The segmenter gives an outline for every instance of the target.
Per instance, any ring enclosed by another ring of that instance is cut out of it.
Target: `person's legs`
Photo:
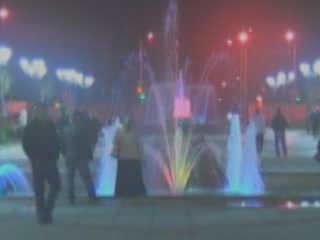
[[[75,204],[75,198],[74,185],[74,181],[76,169],[76,166],[74,162],[70,160],[71,161],[67,162],[68,174],[67,178],[68,184],[68,195],[70,204]]]
[[[280,154],[279,141],[280,141],[279,136],[279,132],[277,131],[274,132],[275,136],[275,146],[276,154],[279,158]]]
[[[280,133],[280,141],[282,149],[284,156],[287,156],[288,150],[287,151],[286,136],[285,131],[284,131]]]
[[[91,173],[90,172],[89,165],[87,161],[83,161],[79,163],[79,172],[82,179],[86,187],[88,195],[90,201],[95,202],[97,199],[94,186],[92,179]]]
[[[264,134],[260,133],[258,135],[257,133],[256,140],[257,150],[258,154],[261,154],[263,149],[263,135]]]
[[[37,214],[38,219],[40,223],[44,223],[46,218],[45,198],[45,179],[44,175],[45,169],[41,166],[33,164],[32,163],[33,181],[35,196],[35,202]]]
[[[48,216],[48,219],[51,223],[52,219],[52,212],[55,206],[55,203],[58,197],[60,191],[61,185],[60,177],[57,166],[55,165],[53,165],[50,169],[47,176],[47,179],[49,187],[49,192],[46,207],[47,212]]]

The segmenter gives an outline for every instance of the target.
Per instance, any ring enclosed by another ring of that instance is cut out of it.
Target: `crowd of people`
[[[63,156],[67,169],[67,188],[69,201],[71,205],[76,205],[76,198],[74,182],[76,173],[78,172],[87,190],[89,202],[93,204],[97,204],[97,198],[94,184],[91,172],[89,166],[94,157],[94,150],[98,140],[102,127],[98,119],[84,112],[75,111],[70,118],[66,111],[62,109],[60,118],[55,122],[49,117],[46,106],[41,104],[36,106],[24,130],[22,141],[23,148],[31,163],[38,221],[43,224],[49,224],[53,222],[52,213],[61,188],[61,182],[58,164],[58,160]],[[146,192],[145,186],[143,180],[142,168],[144,151],[142,142],[138,134],[130,117],[125,117],[122,121],[122,126],[117,131],[114,138],[111,154],[114,158],[118,160],[118,170],[116,178],[115,195],[119,197],[138,196],[143,196]],[[283,112],[279,108],[272,118],[270,125],[274,132],[275,152],[277,156],[287,156],[286,131],[288,127],[288,122]],[[265,130],[267,125],[261,110],[257,109],[251,119],[254,123],[256,130],[256,145],[258,154],[262,154],[263,150]],[[320,155],[320,144],[319,146],[319,157]],[[48,185],[48,191],[45,190]],[[108,123],[111,123],[109,118]]]
[[[58,161],[63,155],[67,168],[67,172],[68,196],[70,204],[75,205],[76,201],[74,182],[76,172],[78,172],[82,178],[88,194],[89,202],[93,204],[97,204],[97,198],[91,172],[89,166],[94,157],[94,148],[97,143],[101,127],[97,118],[91,118],[83,112],[75,111],[70,119],[65,111],[62,111],[61,117],[56,123],[49,117],[46,106],[40,104],[34,108],[31,118],[24,130],[22,141],[23,148],[31,163],[37,215],[39,222],[43,224],[49,224],[53,222],[53,210],[61,188],[61,180],[58,165]],[[114,142],[113,156],[118,159],[118,171],[116,185],[116,196],[138,196],[146,194],[142,176],[141,162],[143,153],[143,149],[141,141],[133,126],[132,121],[130,117],[126,117],[123,122],[123,126],[116,134]],[[48,185],[48,191],[45,190]]]

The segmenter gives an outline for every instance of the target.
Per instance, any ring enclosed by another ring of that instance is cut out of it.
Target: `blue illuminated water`
[[[121,127],[120,120],[116,118],[116,121],[110,126],[105,127],[103,130],[103,150],[102,155],[99,162],[97,171],[96,190],[98,196],[107,197],[114,196],[117,170],[117,162],[115,158],[111,156],[112,146],[113,148],[113,142],[117,129]]]
[[[227,159],[226,174],[228,181],[228,185],[225,191],[226,193],[235,194],[251,195],[260,194],[264,194],[264,184],[261,176],[259,167],[260,163],[260,159],[256,149],[256,130],[255,125],[253,121],[249,124],[246,130],[243,141],[242,140],[240,125],[240,118],[238,114],[232,114],[230,121],[230,130],[228,138],[227,147]]]
[[[2,164],[4,165],[0,165],[0,194],[5,195],[26,196],[31,196],[32,194],[32,190],[28,182],[26,177],[22,171],[16,166],[12,164]]]

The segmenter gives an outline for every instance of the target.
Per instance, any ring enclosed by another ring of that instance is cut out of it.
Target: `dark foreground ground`
[[[110,239],[114,240],[121,239],[153,240],[162,239],[166,240],[217,239],[231,239],[244,240],[253,239],[257,240],[266,239],[291,239],[318,239],[320,226],[320,208],[294,208],[290,209],[280,204],[275,204],[260,208],[226,207],[216,203],[209,197],[196,198],[176,198],[147,199],[138,201],[108,200],[102,200],[98,206],[87,205],[84,200],[76,207],[70,207],[64,202],[60,200],[55,217],[55,224],[48,226],[38,225],[34,217],[34,211],[32,201],[28,199],[0,199],[0,235],[3,240],[19,239],[23,240],[50,239],[56,240],[85,239]]]

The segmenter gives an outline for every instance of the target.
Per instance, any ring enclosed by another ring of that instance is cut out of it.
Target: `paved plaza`
[[[274,193],[273,197],[278,198],[281,194],[281,200],[263,206],[259,204],[260,208],[245,208],[248,204],[242,200],[231,202],[233,198],[223,197],[217,202],[218,195],[214,194],[203,196],[191,196],[180,198],[165,197],[161,198],[149,198],[138,200],[128,201],[116,199],[102,199],[98,206],[91,206],[86,203],[85,199],[81,199],[79,205],[72,207],[68,205],[63,194],[60,198],[55,216],[55,223],[50,226],[40,226],[36,221],[32,199],[24,198],[6,198],[0,199],[0,229],[1,239],[9,240],[14,239],[52,239],[56,240],[73,239],[109,239],[113,240],[122,239],[152,239],[181,239],[185,240],[194,239],[282,239],[317,239],[320,226],[320,208],[316,207],[302,208],[286,208],[288,201],[298,197],[297,204],[301,204],[304,199],[304,193],[300,190],[310,185],[305,197],[308,205],[320,200],[320,164],[314,161],[313,157],[317,141],[301,130],[290,130],[288,134],[289,158],[275,158],[274,153],[272,134],[269,130],[266,137],[265,152],[263,156],[261,170],[265,177],[265,181],[274,181],[268,184],[276,186],[293,187],[290,191],[282,194]],[[0,146],[0,162],[13,162],[27,168],[28,164],[19,145]],[[225,143],[225,136],[210,136],[222,149]],[[310,198],[310,189],[314,189],[311,202]],[[299,192],[294,189],[300,185]],[[272,180],[267,180],[270,174]],[[262,199],[270,197],[266,195]]]
[[[180,240],[221,239],[225,240],[232,239],[243,240],[255,239],[273,239],[286,240],[317,239],[320,226],[320,210],[315,208],[305,209],[287,209],[283,207],[254,209],[247,208],[217,207],[210,203],[210,199],[196,199],[189,201],[188,198],[182,199],[148,199],[143,202],[122,202],[118,200],[105,200],[98,206],[88,206],[84,204],[76,207],[69,207],[64,203],[60,203],[57,209],[54,224],[49,226],[38,225],[35,220],[32,204],[29,200],[0,200],[0,224],[1,239],[12,240],[45,239],[49,240],[92,239],[107,239],[116,240],[120,239],[155,240],[161,239],[166,240]]]

